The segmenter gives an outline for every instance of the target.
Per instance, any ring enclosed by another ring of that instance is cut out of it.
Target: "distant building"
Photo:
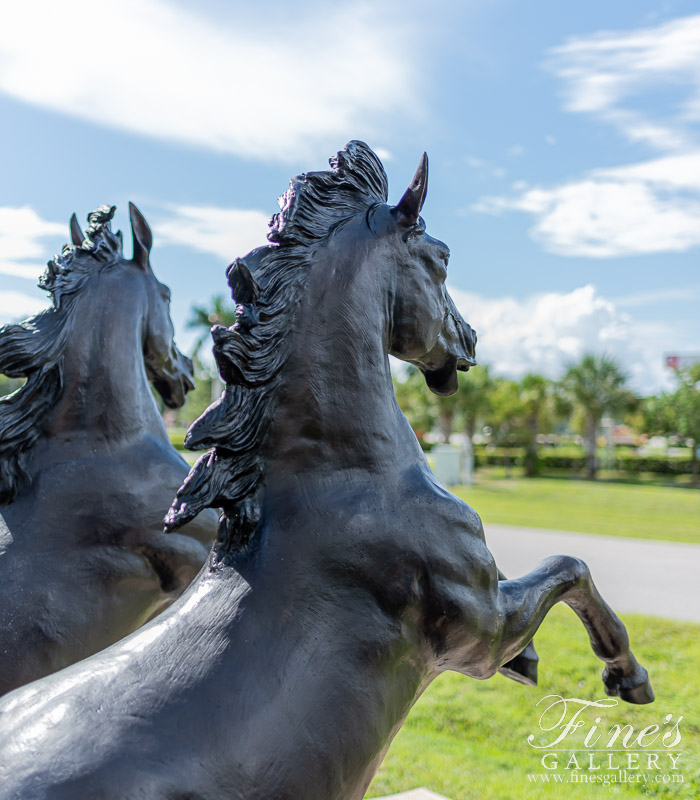
[[[676,371],[690,367],[696,364],[700,363],[700,354],[666,354],[664,357],[665,366]]]

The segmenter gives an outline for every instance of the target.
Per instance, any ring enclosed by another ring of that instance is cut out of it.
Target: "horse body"
[[[117,453],[110,452],[108,464],[101,448],[61,466],[60,477],[47,470],[35,473],[36,493],[21,499],[0,514],[4,521],[7,544],[0,556],[0,629],[2,633],[0,651],[0,684],[5,692],[95,653],[133,631],[180,594],[196,574],[207,555],[205,544],[215,530],[209,519],[173,540],[163,534],[158,509],[167,508],[172,486],[182,479],[187,470],[169,451],[169,446],[144,436]],[[129,497],[128,509],[121,508],[115,519],[115,505]],[[56,514],[56,509],[72,509],[69,519]],[[102,489],[85,496],[85,486],[97,485]]]
[[[143,352],[152,352],[153,369],[167,375],[166,361],[171,372],[172,396],[163,390],[171,403],[182,404],[187,385],[187,362],[172,344],[172,326],[167,317],[167,290],[145,271],[124,262],[100,272],[96,267],[72,298],[71,333],[61,363],[63,389],[36,424],[43,432],[26,455],[25,471],[32,477],[29,486],[0,510],[0,680],[0,692],[14,688],[97,652],[128,634],[182,593],[203,562],[216,525],[210,514],[174,540],[162,533],[161,515],[188,469],[185,461],[173,450],[151,393]]]
[[[426,468],[414,462],[392,486],[356,475],[350,488],[342,478],[319,481],[298,477],[270,498],[276,510],[267,523],[257,555],[203,574],[178,602],[145,627],[93,658],[9,695],[3,706],[3,743],[0,760],[0,798],[118,798],[256,799],[361,800],[392,738],[420,693],[440,670],[452,666],[485,678],[465,643],[455,659],[456,635],[449,625],[434,625],[454,600],[448,594],[467,590],[440,572],[444,566],[470,576],[488,566],[484,540],[464,522],[479,519],[434,482]],[[438,547],[424,536],[425,525],[439,526],[445,540]],[[331,522],[333,535],[323,539],[313,533]],[[299,490],[309,499],[309,506],[298,507]],[[59,747],[61,768],[57,772],[55,752]],[[397,501],[404,507],[399,519],[396,514]],[[338,516],[338,503],[347,513]]]
[[[419,365],[434,392],[449,393],[456,384],[456,370],[474,364],[474,334],[457,312],[444,288],[447,247],[426,235],[417,213],[423,201],[407,194],[393,210],[373,196],[351,214],[344,192],[345,217],[314,242],[302,292],[297,294],[275,249],[255,253],[228,273],[237,300],[243,300],[238,328],[214,331],[216,358],[227,381],[225,396],[190,429],[189,442],[197,447],[217,436],[220,443],[193,468],[165,521],[171,530],[209,503],[225,509],[209,564],[176,603],[133,635],[84,662],[9,695],[0,705],[0,780],[2,800],[126,800],[360,800],[392,739],[421,691],[446,668],[483,680],[524,649],[551,605],[562,599],[578,611],[607,667],[606,688],[637,703],[651,700],[645,672],[630,653],[624,628],[600,599],[582,562],[558,556],[521,580],[501,582],[476,512],[437,484],[394,397],[387,352]],[[360,173],[359,187],[381,185],[376,157],[362,143],[350,143],[330,172],[303,176],[293,185],[297,196],[335,180],[346,193],[350,161]],[[265,410],[267,386],[255,361],[236,360],[243,336],[252,336],[274,382],[276,405]],[[270,347],[265,325],[274,326],[276,314],[283,323],[273,329],[290,338]],[[309,208],[298,199],[300,217],[310,226]]]

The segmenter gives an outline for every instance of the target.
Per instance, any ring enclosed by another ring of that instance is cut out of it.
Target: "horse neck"
[[[63,392],[48,422],[48,437],[59,443],[87,440],[93,445],[101,441],[111,444],[134,439],[147,432],[166,439],[164,426],[151,392],[144,365],[143,340],[144,301],[140,296],[122,297],[115,290],[114,281],[96,281],[76,300],[70,340],[63,358]]]
[[[269,451],[272,471],[277,466],[281,473],[319,472],[327,475],[329,470],[359,469],[374,472],[395,468],[397,460],[412,461],[421,458],[416,439],[395,400],[388,356],[388,312],[385,292],[378,284],[378,276],[370,271],[336,258],[329,263],[319,263],[313,268],[291,335],[290,356],[282,376],[283,384],[271,434]]]

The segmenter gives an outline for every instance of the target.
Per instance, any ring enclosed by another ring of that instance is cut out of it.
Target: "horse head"
[[[171,293],[168,287],[157,279],[150,265],[150,254],[153,238],[151,230],[143,215],[133,203],[129,203],[133,242],[133,255],[131,260],[121,258],[126,268],[141,281],[136,290],[145,300],[145,310],[143,316],[143,353],[146,370],[149,379],[168,407],[177,408],[183,406],[187,392],[194,388],[192,361],[177,348],[174,341],[174,329],[170,314],[170,303]],[[74,214],[70,222],[72,243],[77,247],[82,247],[86,239]],[[96,212],[88,217],[89,221]]]
[[[423,372],[428,387],[437,395],[449,395],[458,390],[457,371],[466,371],[475,364],[476,333],[462,318],[446,288],[447,268],[450,252],[445,244],[427,234],[425,223],[420,215],[427,194],[428,160],[424,152],[412,182],[397,205],[376,204],[367,215],[368,224],[375,234],[389,242],[391,259],[397,266],[398,277],[393,288],[389,344],[389,354],[417,366]]]
[[[148,377],[168,407],[179,408],[184,404],[186,394],[194,388],[192,361],[177,348],[174,341],[174,329],[170,314],[171,291],[155,277],[150,265],[150,252],[152,244],[152,233],[148,224],[142,214],[133,203],[129,203],[129,207],[133,238],[133,254],[132,263],[143,272],[147,282],[148,308],[144,340],[144,358]]]

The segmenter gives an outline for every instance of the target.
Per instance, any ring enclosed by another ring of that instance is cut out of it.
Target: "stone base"
[[[378,798],[374,798],[371,800],[450,800],[444,797],[424,788],[418,788],[406,792]]]

